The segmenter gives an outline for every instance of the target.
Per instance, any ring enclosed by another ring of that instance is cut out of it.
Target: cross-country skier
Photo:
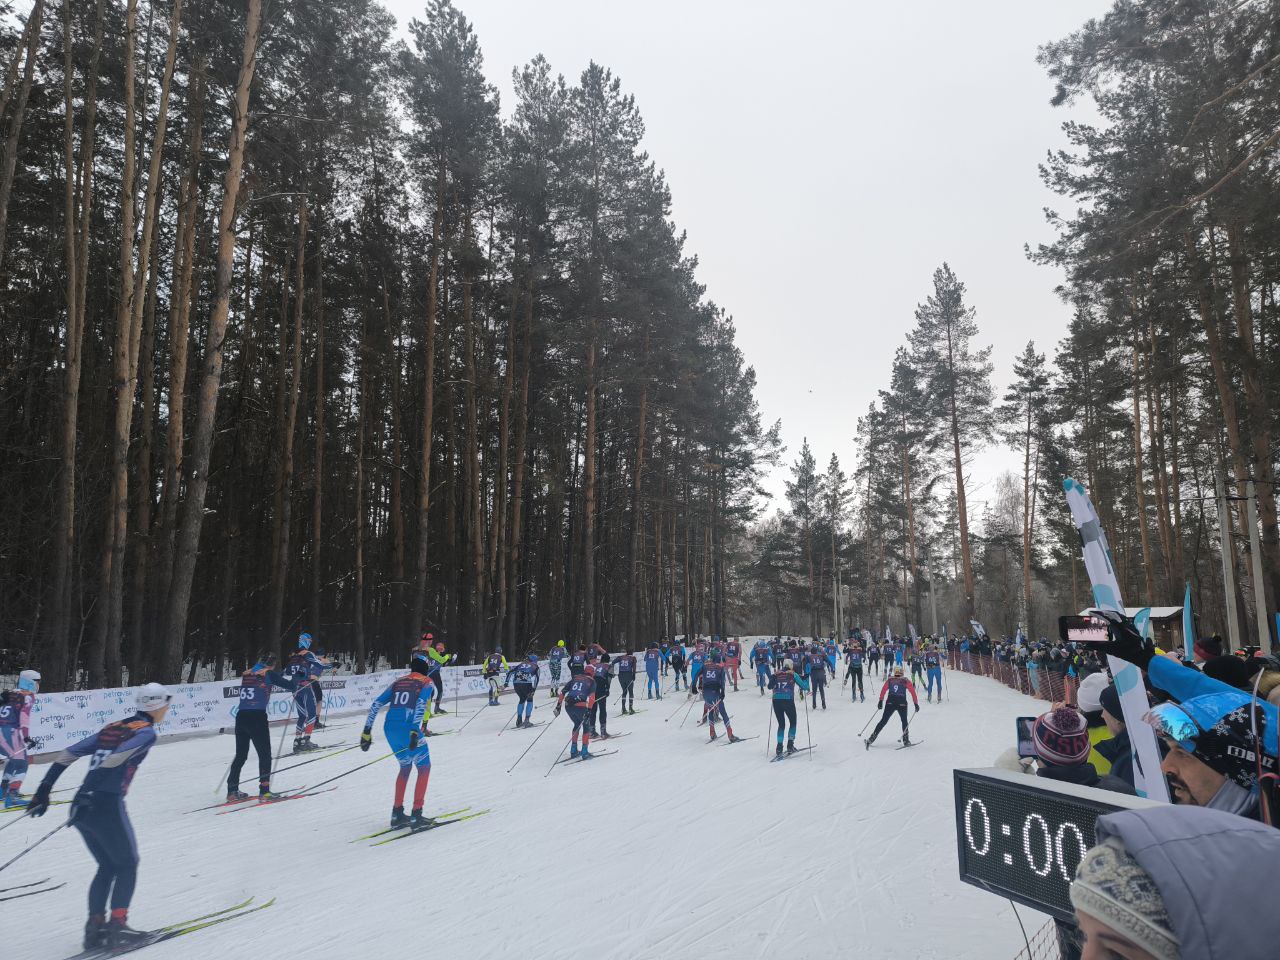
[[[498,647],[489,655],[485,659],[482,666],[483,676],[487,683],[489,696],[488,705],[499,705],[500,688],[498,678],[509,671],[510,667],[500,647]],[[500,689],[505,689],[505,682]]]
[[[24,807],[29,801],[20,795],[20,787],[28,767],[27,749],[34,743],[29,737],[29,719],[41,679],[38,671],[29,668],[20,673],[16,690],[0,692],[0,755],[5,761],[0,781],[0,794],[5,809]]]
[[[299,635],[296,651],[288,658],[282,674],[294,682],[294,699],[297,715],[293,753],[298,753],[319,749],[310,739],[318,718],[317,700],[315,695],[314,678],[317,668],[321,672],[332,665],[329,661],[319,658],[311,649],[313,639],[310,633],[304,632]]]
[[[923,656],[922,652],[913,648],[908,656],[911,674],[912,683],[919,682],[923,685],[924,679],[924,671]]]
[[[595,711],[588,721],[592,731],[601,739],[606,739],[610,736],[607,731],[607,708],[613,677],[609,654],[597,644],[592,644],[597,653],[594,661],[595,673]]]
[[[725,643],[725,652],[726,664],[735,692],[739,689],[738,682],[742,677],[740,669],[741,655],[741,644],[739,639],[735,637]]]
[[[833,638],[823,645],[823,653],[826,655],[828,671],[833,679],[835,675],[839,650]]]
[[[419,648],[426,654],[428,662],[428,677],[432,682],[436,692],[436,699],[431,711],[434,715],[441,715],[449,712],[442,705],[444,687],[442,673],[442,667],[457,660],[457,654],[446,654],[445,644],[441,641],[434,641],[432,633],[425,633],[420,641]]]
[[[568,666],[571,678],[577,677],[583,674],[588,663],[589,657],[585,646],[580,644],[577,649],[568,659]]]
[[[689,681],[690,685],[687,689],[692,692],[693,687],[696,686],[699,672],[702,670],[706,659],[705,649],[703,643],[699,641],[692,652],[689,656]]]
[[[863,655],[859,644],[852,642],[846,646],[845,655],[846,667],[846,679],[850,683],[853,702],[865,701],[865,694],[863,684]]]
[[[772,658],[772,652],[767,642],[762,637],[752,648],[749,659],[749,665],[755,667],[758,688],[761,696],[764,696],[766,686],[770,673],[770,662]]]
[[[637,658],[631,649],[627,648],[624,655],[620,656],[616,662],[617,675],[620,685],[620,709],[623,714],[634,713],[634,689],[636,677]]]
[[[784,731],[789,721],[790,726],[787,747],[787,754],[796,752],[795,741],[797,730],[797,713],[794,700],[797,685],[803,690],[808,689],[808,682],[794,672],[794,663],[788,658],[783,661],[781,668],[768,679],[768,687],[772,692],[772,705],[778,726],[775,756],[780,758],[783,754]]]
[[[898,666],[893,668],[892,675],[884,682],[879,697],[878,707],[883,709],[882,717],[865,744],[868,749],[895,711],[899,716],[902,727],[902,742],[906,745],[910,745],[906,704],[908,692],[915,705],[915,712],[919,711],[918,699],[914,685],[903,676],[902,668]]]
[[[382,731],[398,761],[399,767],[394,790],[394,802],[390,822],[392,829],[407,826],[416,829],[430,825],[430,820],[422,815],[422,810],[429,781],[431,764],[429,748],[422,729],[430,718],[430,706],[434,693],[434,687],[427,674],[429,668],[427,659],[415,651],[409,665],[410,673],[392,682],[371,704],[360,740],[360,750],[367,752],[372,744],[372,727],[382,706],[389,707]],[[404,799],[410,776],[415,769],[417,773],[411,816],[405,817]]]
[[[651,643],[646,649],[643,659],[646,675],[646,699],[661,699],[660,666],[665,667],[660,648]]]
[[[273,685],[292,691],[296,690],[297,680],[272,669],[275,665],[275,654],[261,653],[253,666],[242,675],[235,721],[235,753],[228,772],[227,787],[227,803],[247,801],[250,796],[240,790],[240,777],[251,743],[257,753],[259,772],[258,792],[260,800],[270,799],[270,780],[273,760],[267,713]]]
[[[670,667],[675,675],[674,689],[679,691],[681,680],[684,679],[686,691],[689,685],[688,668],[688,663],[682,641],[673,641],[670,657]]]
[[[673,644],[665,637],[661,637],[658,647],[661,663],[661,675],[664,677],[668,675],[671,654]]]
[[[550,675],[550,698],[555,699],[559,691],[563,663],[568,656],[564,639],[557,641],[556,646],[551,649],[548,659]]]
[[[52,788],[65,769],[81,757],[92,756],[89,769],[73,800],[69,823],[78,829],[99,868],[89,886],[89,915],[84,934],[85,951],[121,951],[141,944],[150,934],[130,928],[126,919],[136,884],[139,857],[135,837],[123,800],[135,774],[156,739],[155,726],[165,718],[171,697],[162,685],[150,682],[139,689],[135,697],[136,715],[114,723],[58,753],[27,808],[29,816],[40,817],[48,810]]]
[[[879,674],[880,654],[879,644],[871,642],[867,651],[868,674]]]
[[[827,661],[824,651],[816,646],[805,654],[805,671],[812,687],[812,706],[814,710],[818,709],[819,696],[821,696],[822,710],[827,708],[826,688],[827,670]]]
[[[586,760],[592,758],[589,749],[591,731],[588,718],[594,710],[596,699],[595,666],[585,663],[582,673],[573,677],[560,694],[553,714],[558,717],[566,704],[569,716],[573,723],[570,756]],[[580,730],[582,739],[581,752],[578,743]]]
[[[927,677],[927,698],[929,702],[933,702],[933,693],[936,682],[939,703],[942,698],[942,687],[941,654],[938,644],[934,643],[925,653],[923,659]]]
[[[693,685],[693,691],[701,690],[704,702],[702,721],[708,723],[710,731],[710,740],[714,741],[717,737],[715,727],[717,714],[723,717],[728,738],[732,742],[736,742],[740,739],[734,735],[724,702],[726,688],[727,670],[719,653],[711,653],[709,661],[699,673]]]
[[[540,677],[537,655],[531,653],[527,659],[509,668],[504,679],[504,686],[512,685],[514,676],[514,689],[518,697],[515,727],[532,726],[531,717],[534,706],[534,698]]]

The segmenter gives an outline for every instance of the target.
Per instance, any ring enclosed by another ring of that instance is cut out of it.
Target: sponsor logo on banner
[[[471,677],[482,676],[483,672],[483,669],[479,667],[473,668],[464,668],[463,673],[463,677]]]

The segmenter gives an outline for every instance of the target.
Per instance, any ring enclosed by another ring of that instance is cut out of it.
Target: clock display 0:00
[[[1024,816],[1021,833],[1022,847],[1028,868],[1041,877],[1048,877],[1055,866],[1064,881],[1069,883],[1073,878],[1073,871],[1068,869],[1065,846],[1074,839],[1076,847],[1074,863],[1078,865],[1087,851],[1084,835],[1078,825],[1070,821],[1063,821],[1054,832],[1044,817],[1035,812]],[[970,850],[979,857],[986,857],[991,850],[992,828],[986,803],[974,796],[966,804],[964,814],[965,833]],[[981,813],[980,827],[982,836],[980,844],[975,834],[974,812],[975,806]],[[1011,857],[1006,856],[1005,863],[1011,863]]]

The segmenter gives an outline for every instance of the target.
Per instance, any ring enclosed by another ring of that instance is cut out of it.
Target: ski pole
[[[532,748],[547,731],[554,720],[553,716],[553,721],[549,721],[545,726],[544,730],[540,732],[526,748],[507,771],[509,775],[522,759],[529,753]]]
[[[805,705],[806,729],[807,749],[810,755],[810,759],[812,759],[812,748],[813,750],[810,728],[809,714],[810,716],[809,698],[805,698]]]
[[[767,719],[766,733],[763,737],[766,741],[765,749],[766,751],[766,756],[768,756],[770,752],[768,742],[768,735],[772,728],[772,719]],[[770,700],[770,714],[774,713],[772,697]]]
[[[232,764],[234,759],[229,762],[214,791],[215,795],[219,794],[223,785],[226,781]]]
[[[873,713],[858,734],[859,738],[862,738],[863,734],[872,721],[876,718],[876,713],[880,711],[881,708],[878,707],[876,712]]]
[[[16,823],[21,821],[29,815],[25,810],[24,812],[13,818],[2,826],[0,826],[0,832],[12,826]]]
[[[668,722],[676,716],[687,705],[679,705],[673,713],[669,717],[664,720],[664,722]]]
[[[305,794],[313,791],[322,786],[326,785],[351,774],[389,758],[409,751],[411,748],[407,746],[401,750],[380,756],[374,759],[342,773],[297,791],[300,794]]]
[[[574,735],[571,735],[553,763],[544,776],[546,779],[553,770],[555,765],[559,763],[565,752],[574,739]]]
[[[352,744],[337,750],[323,754],[325,755],[317,757],[284,767],[272,770],[271,774],[273,777],[284,772],[286,772],[308,764],[332,758],[341,754],[358,748],[359,744]]]
[[[468,719],[458,731],[459,734],[465,730],[465,727],[471,723],[483,710],[491,704],[487,702]],[[455,717],[456,715],[456,705],[455,707]]]
[[[72,821],[69,819],[60,824],[52,830],[33,843],[2,865],[0,865],[0,873],[21,858],[51,837],[60,830],[67,826]],[[28,816],[25,813],[23,817]]]
[[[282,726],[282,727],[280,740],[275,758],[278,762],[283,755],[283,745],[289,724],[289,718],[287,716]]]
[[[508,728],[515,717],[514,716],[507,721],[499,732],[497,736],[501,736],[504,731]],[[517,717],[519,714],[519,704],[517,710]]]
[[[678,729],[683,727],[684,723],[687,722],[688,716],[691,715],[692,707],[695,702],[690,693],[688,705],[686,709],[686,713],[679,726]]]

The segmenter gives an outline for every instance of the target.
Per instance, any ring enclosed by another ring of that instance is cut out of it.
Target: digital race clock
[[[1154,801],[993,768],[953,770],[960,879],[964,881],[1039,910],[1061,920],[1075,920],[1069,897],[1069,885],[1085,852],[1095,844],[1095,823],[1099,817],[1123,809],[1143,809],[1157,805]]]

